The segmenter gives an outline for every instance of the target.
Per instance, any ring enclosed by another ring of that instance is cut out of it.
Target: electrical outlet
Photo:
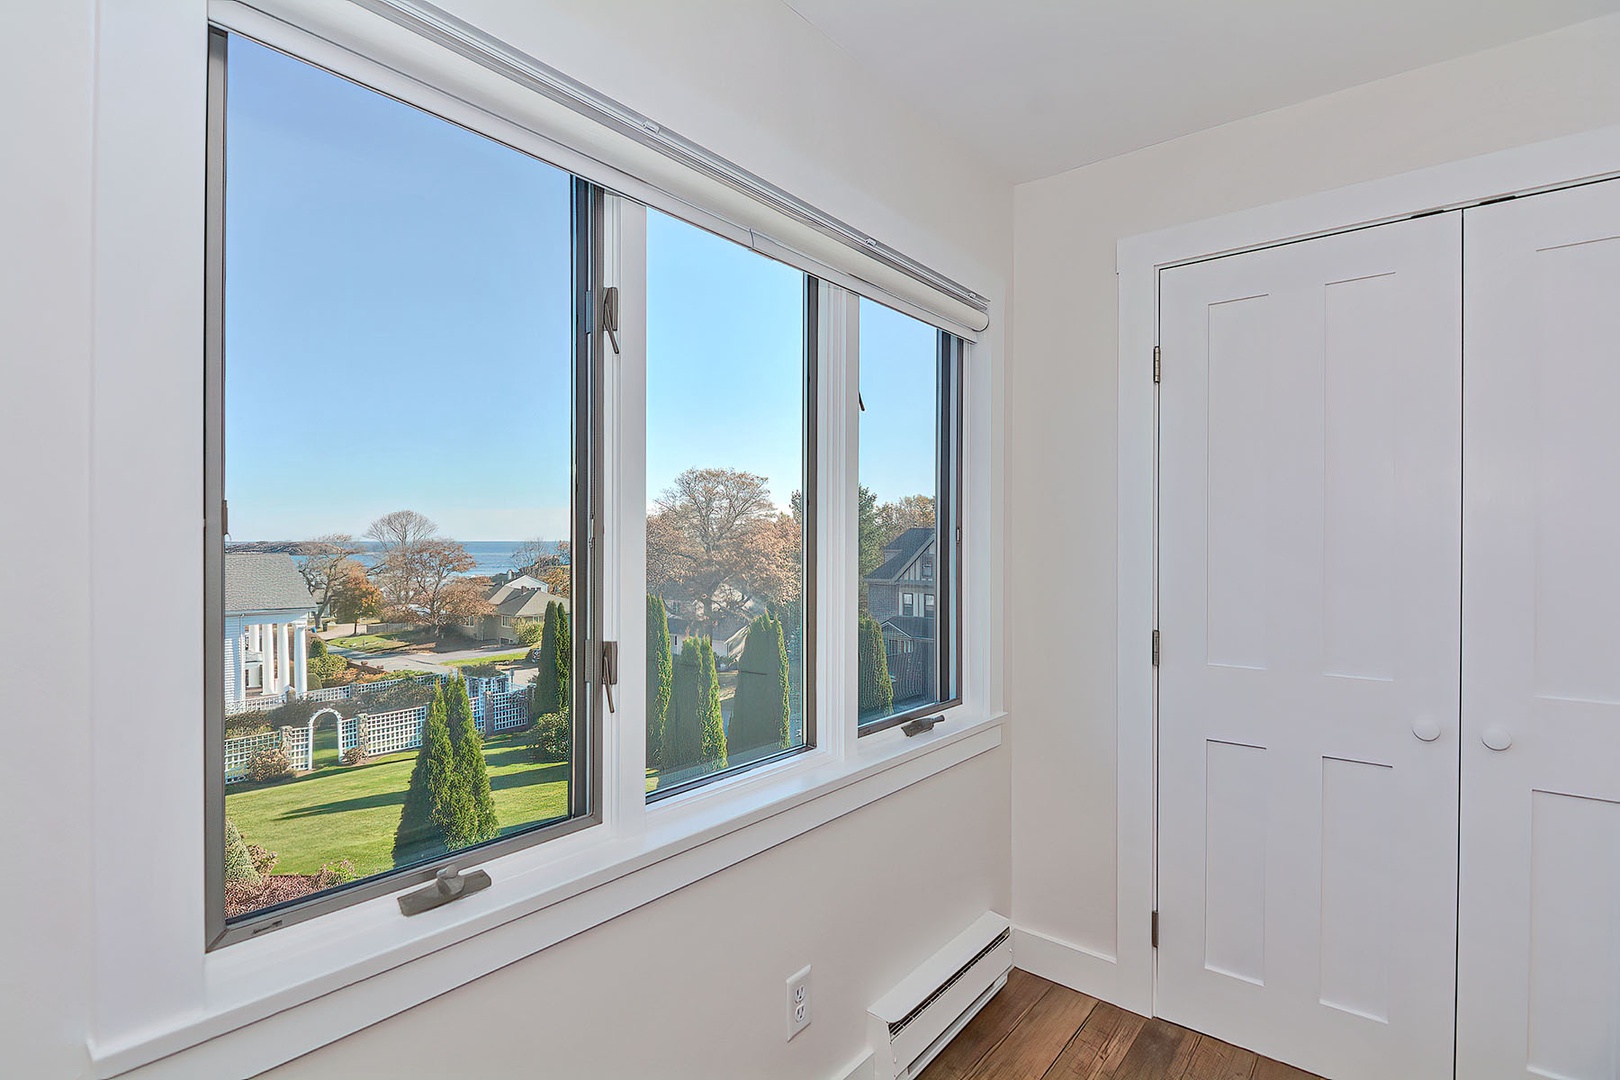
[[[806,966],[787,980],[787,1038],[790,1040],[811,1024],[811,998],[810,989],[811,967]]]

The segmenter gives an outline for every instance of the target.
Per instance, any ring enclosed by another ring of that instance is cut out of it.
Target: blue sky
[[[570,469],[570,188],[568,175],[538,160],[234,36],[228,86],[226,310],[226,473],[234,540],[296,539],[329,532],[361,533],[373,518],[394,509],[418,509],[462,541],[565,537]],[[648,489],[653,499],[686,467],[715,465],[765,474],[779,505],[801,484],[802,274],[660,213],[648,214]],[[862,304],[862,480],[886,499],[933,489],[933,329],[867,301]]]

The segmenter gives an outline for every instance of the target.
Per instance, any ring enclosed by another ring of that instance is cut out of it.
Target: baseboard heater
[[[1010,924],[1006,918],[989,911],[936,953],[869,1009],[868,1020],[876,1080],[913,1080],[1006,982],[1013,963]]]

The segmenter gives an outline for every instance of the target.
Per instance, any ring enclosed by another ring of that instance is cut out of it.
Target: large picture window
[[[211,942],[224,941],[421,877],[472,847],[525,840],[590,814],[589,729],[580,658],[591,627],[588,546],[579,544],[589,491],[581,461],[591,425],[590,362],[581,309],[592,271],[594,190],[562,171],[509,147],[240,37],[213,38],[209,489],[221,512],[211,519],[207,655],[215,683],[210,695]]]
[[[649,798],[657,798],[730,770],[746,767],[808,745],[808,614],[806,594],[810,499],[807,403],[814,354],[808,336],[812,281],[802,273],[661,213],[649,212],[647,232],[647,577],[648,657],[646,683]]]
[[[859,727],[864,735],[955,702],[958,697],[957,571],[960,536],[958,521],[959,374],[961,350],[959,338],[872,301],[861,299],[859,316],[860,390],[858,524],[859,569],[857,642]]]

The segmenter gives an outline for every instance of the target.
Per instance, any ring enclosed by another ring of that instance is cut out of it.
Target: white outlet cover
[[[811,1002],[810,987],[811,967],[807,966],[789,977],[786,984],[787,988],[788,1021],[787,1038],[790,1040],[811,1024]]]

